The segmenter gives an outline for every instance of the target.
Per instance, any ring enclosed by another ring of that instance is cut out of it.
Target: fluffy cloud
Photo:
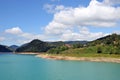
[[[15,34],[21,34],[22,32],[22,31],[19,27],[15,27],[10,29],[5,30],[6,33]]]
[[[78,7],[74,8],[70,7],[66,7],[62,6],[64,7],[58,11],[54,13],[54,17],[52,21],[45,27],[45,30],[46,34],[50,35],[59,36],[61,40],[92,40],[105,35],[101,32],[95,33],[89,31],[87,27],[86,29],[82,26],[90,27],[89,26],[97,27],[101,28],[99,27],[113,27],[117,25],[117,23],[120,19],[120,7],[115,7],[111,5],[107,5],[107,0],[106,0],[102,2],[100,2],[96,0],[91,0],[91,1],[87,7]],[[76,32],[75,29],[77,29],[78,26],[82,27],[85,29],[79,29],[79,32]],[[56,9],[55,7],[54,10]],[[110,0],[109,1],[110,3]]]
[[[22,31],[20,27],[13,27],[13,28],[5,30],[5,33],[9,34],[9,37],[15,39],[16,41],[16,43],[22,44],[30,41],[34,39],[46,40],[44,39],[46,39],[45,35],[38,34],[34,34],[25,32]]]
[[[37,34],[26,33],[22,33],[24,34],[18,35],[24,38],[29,40],[38,39],[43,40],[47,38],[43,35]]]
[[[66,30],[66,32],[64,32],[60,38],[60,40],[64,40],[66,41],[73,40],[71,41],[78,40],[93,40],[97,38],[102,37],[106,35],[108,35],[101,32],[94,33],[89,31],[89,29],[85,27],[81,27],[79,31],[80,32],[74,32],[70,30]]]
[[[116,8],[111,6],[107,6],[102,3],[99,2],[95,0],[92,0],[89,5],[88,7],[83,7],[71,8],[62,10],[58,13],[55,14],[54,17],[53,21],[55,21],[59,23],[63,24],[67,26],[67,25],[76,26],[93,26],[108,27],[114,26],[116,25],[116,21],[120,19],[120,7]]]

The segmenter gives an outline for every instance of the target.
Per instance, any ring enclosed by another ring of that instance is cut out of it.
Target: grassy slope
[[[88,47],[86,48],[81,48],[71,49],[64,51],[59,54],[52,54],[54,55],[67,56],[80,57],[111,57],[120,58],[120,55],[114,54],[100,53],[95,52],[97,51],[97,48],[95,47]],[[103,48],[103,52],[105,52],[104,47]]]

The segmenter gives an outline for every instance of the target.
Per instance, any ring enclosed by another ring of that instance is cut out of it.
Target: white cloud
[[[43,40],[47,38],[43,35],[37,34],[26,33],[22,33],[24,34],[18,35],[22,37],[30,40],[37,39]]]
[[[53,21],[54,22],[51,22],[47,27],[46,25],[45,31],[47,34],[58,35],[64,32],[67,27],[66,25]]]
[[[92,26],[93,27],[113,27],[117,25],[119,23],[117,23],[120,19],[120,7],[116,7],[109,5],[108,5],[104,2],[106,1],[100,2],[96,0],[91,0],[91,1],[87,7],[75,7],[77,8],[67,7],[63,6],[60,10],[54,13],[54,17],[52,21],[45,27],[45,31],[47,35],[52,35],[56,37],[56,36],[60,38],[62,40],[92,40],[100,37],[106,35],[105,33],[99,32],[94,33],[89,31],[88,27],[87,29],[86,27]],[[82,27],[83,26],[87,26],[85,27],[84,27],[79,30],[79,32],[76,32],[75,29],[77,29],[78,26]],[[55,7],[54,10],[56,9]]]
[[[81,27],[79,31],[80,32],[74,32],[70,30],[65,30],[67,31],[63,33],[60,39],[61,40],[69,41],[70,40],[74,40],[72,41],[77,40],[90,40],[88,41],[92,40],[95,40],[96,39],[104,36],[108,34],[105,34],[101,32],[95,32],[97,33],[93,32],[95,33],[89,31],[89,29],[85,27]]]
[[[15,34],[21,34],[22,32],[22,31],[19,27],[15,27],[10,29],[5,30],[6,33]]]
[[[24,32],[21,30],[20,27],[14,27],[10,29],[5,30],[5,33],[9,34],[9,37],[12,38],[13,41],[15,39],[16,40],[16,43],[22,44],[30,41],[34,39],[40,39],[40,40],[45,40],[47,38],[45,35],[42,35],[42,34],[32,34],[32,33],[27,33],[27,32]],[[11,36],[10,34],[12,34]],[[14,36],[13,36],[14,35]]]
[[[82,7],[72,8],[61,10],[58,14],[57,12],[54,16],[54,19],[53,20],[59,23],[67,25],[78,26],[93,26],[108,27],[115,26],[116,24],[116,22],[119,18],[120,20],[120,7],[116,8],[111,6],[107,6],[95,0],[92,0],[89,5],[88,7]]]

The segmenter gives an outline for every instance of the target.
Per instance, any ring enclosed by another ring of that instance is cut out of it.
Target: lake
[[[116,63],[112,63],[96,62],[78,61],[74,61],[56,60],[50,60],[36,57],[33,55],[28,55],[12,54],[12,53],[7,54],[3,53],[5,54],[0,54],[0,80],[120,80],[120,64]]]

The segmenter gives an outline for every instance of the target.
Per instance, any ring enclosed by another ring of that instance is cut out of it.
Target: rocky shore
[[[111,62],[120,63],[120,58],[114,58],[100,57],[77,57],[63,56],[59,56],[55,55],[54,57],[54,55],[44,54],[39,54],[35,56],[38,57],[49,59],[60,60],[72,60],[83,61],[87,61],[100,62]]]
[[[48,59],[59,60],[73,60],[76,61],[74,60],[79,61],[86,61],[99,62],[109,62],[120,63],[120,58],[114,58],[110,57],[112,58],[108,57],[78,57],[64,56],[54,55],[41,53],[27,52],[24,52],[20,53],[15,53],[18,54],[29,54],[27,55],[32,54],[36,55],[36,57],[44,58]]]

